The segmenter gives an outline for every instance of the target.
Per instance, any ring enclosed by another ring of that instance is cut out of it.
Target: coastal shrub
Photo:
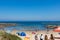
[[[17,35],[13,35],[6,33],[4,35],[3,33],[1,40],[23,40],[21,38],[16,36]]]

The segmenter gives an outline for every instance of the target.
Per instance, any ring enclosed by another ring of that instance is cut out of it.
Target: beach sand
[[[24,37],[28,37],[30,38],[25,40],[35,40],[34,37],[35,39],[35,35],[38,34],[38,40],[40,40],[40,36],[42,33],[45,37],[46,34],[48,37],[49,38],[50,38],[50,34],[53,34],[54,37],[60,37],[60,34],[59,36],[58,32],[54,32],[53,30],[49,30],[48,32],[45,30],[41,30],[36,32],[37,31],[24,31],[18,30],[20,31],[16,30],[14,30],[10,33],[13,35],[15,35],[22,38],[24,40],[26,38]],[[16,34],[18,32],[25,32],[26,34],[26,36],[19,36],[20,35]],[[32,32],[35,32],[36,34],[32,34]],[[56,40],[60,40],[60,39],[54,39]]]

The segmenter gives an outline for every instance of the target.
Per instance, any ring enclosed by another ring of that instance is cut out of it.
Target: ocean
[[[47,29],[46,26],[49,25],[60,25],[60,21],[8,21],[6,22],[5,20],[4,22],[0,22],[1,23],[16,23],[17,25],[18,26],[13,26],[4,28],[4,30],[8,31],[6,30],[8,30],[12,31],[13,29],[20,30],[46,30]]]

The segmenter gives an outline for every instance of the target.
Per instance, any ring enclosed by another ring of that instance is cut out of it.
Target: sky
[[[0,0],[0,21],[60,21],[60,0]]]

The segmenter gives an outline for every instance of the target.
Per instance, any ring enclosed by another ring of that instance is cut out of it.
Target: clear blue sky
[[[0,21],[20,21],[18,20],[22,21],[20,20],[25,21],[43,21],[47,20],[47,21],[51,20],[54,21],[52,20],[57,21],[59,21],[60,19],[60,0],[0,0]]]

